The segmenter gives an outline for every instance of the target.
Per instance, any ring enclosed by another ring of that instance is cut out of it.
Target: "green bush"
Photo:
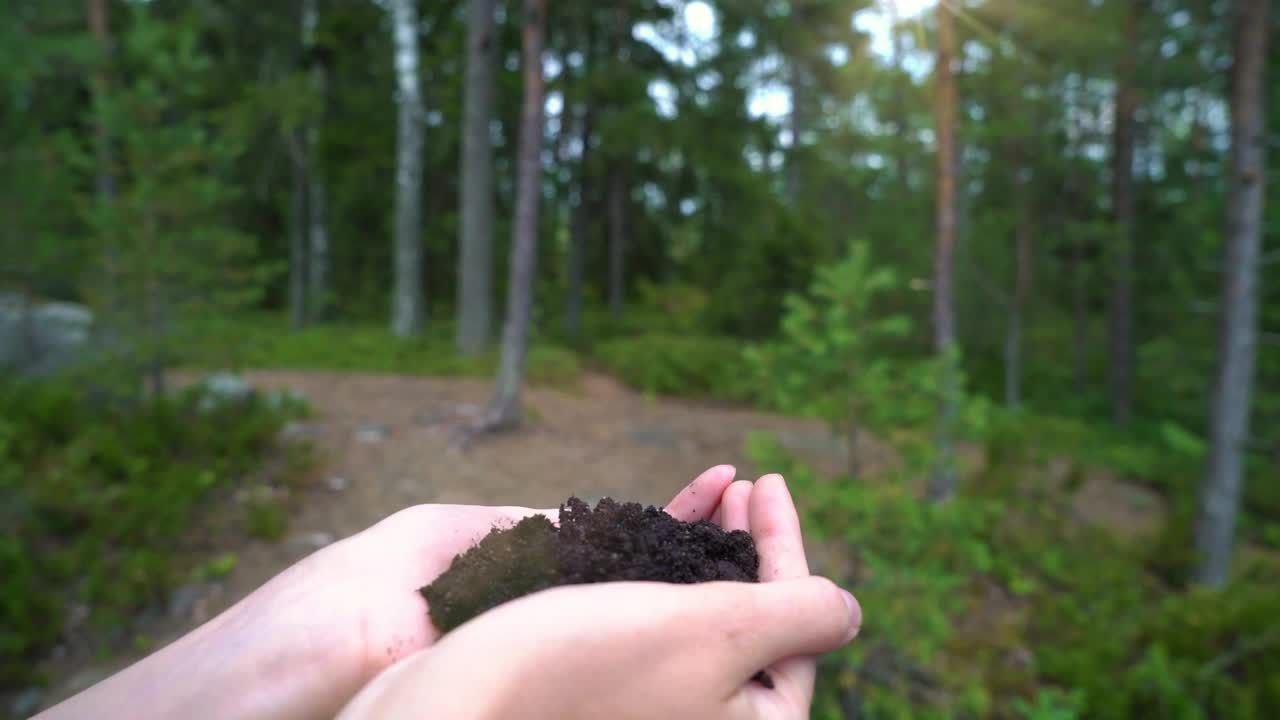
[[[1280,599],[1277,571],[1261,564],[1221,592],[1181,589],[1150,570],[1153,549],[1122,545],[1106,533],[1072,521],[1059,496],[1026,492],[1024,476],[1036,471],[1024,452],[992,453],[990,467],[957,498],[944,505],[927,504],[900,482],[820,478],[766,434],[751,437],[747,452],[756,466],[786,473],[808,537],[841,560],[831,571],[858,595],[867,617],[858,641],[823,661],[814,717],[839,719],[854,704],[862,717],[1191,718],[1269,718],[1280,709]],[[1013,430],[1003,426],[999,442],[1012,443]]]
[[[326,324],[295,331],[289,329],[285,317],[277,315],[244,316],[237,322],[210,326],[201,343],[190,346],[182,360],[187,365],[207,368],[222,367],[228,363],[239,368],[352,371],[429,376],[458,376],[489,377],[495,374],[499,355],[497,347],[474,357],[462,357],[455,352],[451,327],[438,322],[422,338],[396,338],[384,326],[368,324]],[[530,383],[569,387],[577,381],[580,371],[576,353],[559,346],[535,341],[528,350],[526,374]],[[234,356],[228,357],[228,346],[235,349]]]
[[[0,540],[0,576],[5,578],[0,605],[0,687],[32,681],[33,660],[58,637],[66,603],[80,602],[90,609],[90,622],[97,626],[120,625],[143,604],[160,601],[168,587],[183,576],[174,559],[175,547],[199,514],[201,502],[210,490],[247,474],[272,447],[290,413],[258,399],[201,410],[194,390],[130,408],[90,403],[70,384],[0,382],[0,517],[7,532]]]
[[[725,337],[655,333],[605,340],[594,347],[593,356],[608,370],[629,386],[646,393],[727,400],[750,400],[753,394],[750,372],[743,357],[741,341]]]

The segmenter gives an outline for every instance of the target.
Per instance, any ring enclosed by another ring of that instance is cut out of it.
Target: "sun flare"
[[[933,6],[937,5],[938,0],[886,0],[884,1],[894,6],[898,16],[905,19],[917,17]]]

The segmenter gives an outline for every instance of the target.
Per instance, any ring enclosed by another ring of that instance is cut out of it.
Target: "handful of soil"
[[[605,498],[592,510],[584,501],[572,496],[560,509],[560,523],[558,528],[542,515],[531,516],[510,528],[495,528],[476,545],[454,559],[449,569],[420,591],[427,601],[432,622],[444,634],[474,617],[505,602],[554,586],[613,581],[652,581],[689,584],[712,581],[757,582],[759,561],[751,535],[741,530],[728,532],[709,522],[683,523],[659,509]]]

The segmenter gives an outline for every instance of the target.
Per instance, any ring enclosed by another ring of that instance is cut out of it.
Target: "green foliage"
[[[259,400],[200,411],[195,390],[127,409],[90,403],[70,383],[4,383],[0,386],[0,519],[8,530],[0,541],[0,575],[5,578],[0,607],[0,686],[31,681],[32,661],[58,637],[66,603],[83,603],[90,611],[89,622],[98,627],[121,626],[142,604],[159,601],[167,587],[184,576],[173,560],[176,546],[189,530],[209,492],[248,473],[271,448],[288,415]],[[235,559],[224,557],[209,565],[209,573],[226,572]]]
[[[255,240],[227,220],[238,194],[229,174],[246,141],[227,111],[207,94],[215,70],[199,39],[198,19],[190,14],[168,23],[155,17],[148,5],[127,6],[129,17],[114,61],[125,82],[95,94],[91,120],[108,140],[113,150],[109,166],[88,147],[78,161],[86,176],[105,173],[117,189],[109,196],[97,196],[88,206],[86,215],[96,254],[85,284],[100,323],[113,336],[126,364],[155,369],[164,367],[176,349],[195,337],[192,321],[219,322],[236,310],[258,303],[274,269],[258,260]]]
[[[626,384],[646,393],[729,400],[748,400],[753,390],[742,356],[743,342],[726,337],[648,333],[601,342],[593,348],[593,357]]]
[[[853,702],[864,718],[928,717],[1127,718],[1132,717],[1263,718],[1280,705],[1280,625],[1280,598],[1271,589],[1280,578],[1274,566],[1258,565],[1221,592],[1176,590],[1153,574],[1145,548],[1120,545],[1107,534],[1073,520],[1056,493],[1035,489],[1036,443],[1061,431],[1021,414],[1021,451],[991,452],[988,469],[965,485],[965,492],[945,505],[926,504],[910,486],[886,479],[821,478],[764,434],[751,437],[747,451],[755,466],[783,472],[800,506],[806,535],[840,563],[814,570],[833,574],[859,597],[867,615],[860,639],[823,662],[814,717],[839,718]],[[998,442],[1013,443],[1015,431],[998,418]]]
[[[277,315],[241,315],[234,322],[205,327],[198,341],[187,346],[176,358],[187,365],[208,368],[222,367],[229,360],[233,367],[371,372],[439,376],[492,376],[498,359],[496,348],[476,357],[461,357],[454,352],[451,326],[440,324],[422,338],[407,339],[395,337],[384,326],[365,324],[333,324],[309,327],[299,331],[288,331],[286,319]],[[579,377],[581,368],[576,354],[568,349],[535,341],[530,347],[526,361],[526,378],[533,383],[562,388],[572,387]]]
[[[892,269],[872,266],[870,245],[857,241],[851,244],[846,258],[838,264],[820,269],[807,295],[791,294],[785,298],[780,340],[765,348],[748,350],[748,357],[762,386],[766,387],[782,410],[820,416],[837,429],[845,429],[850,423],[880,428],[902,418],[884,416],[902,407],[903,364],[883,352],[911,333],[911,321],[903,314],[880,314],[878,302],[899,283]]]
[[[271,500],[261,500],[253,503],[249,506],[248,525],[248,531],[250,535],[261,540],[275,541],[284,537],[288,527],[288,514],[278,501]]]
[[[900,287],[896,274],[890,268],[873,265],[870,246],[864,242],[852,242],[842,262],[819,269],[807,295],[791,294],[786,297],[780,337],[775,341],[744,352],[760,393],[773,405],[785,411],[820,417],[837,433],[847,437],[860,430],[886,432],[920,428],[933,419],[944,392],[944,369],[959,367],[958,356],[920,358],[902,351],[913,329],[908,316],[886,309],[886,299]],[[924,466],[931,462],[933,442],[916,432],[917,441],[902,449],[912,454],[913,466]],[[966,404],[961,395],[962,410],[957,419],[961,427],[981,420],[982,406]]]

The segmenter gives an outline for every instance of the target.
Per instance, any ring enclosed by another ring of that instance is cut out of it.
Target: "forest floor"
[[[291,390],[303,394],[312,408],[311,417],[286,427],[285,435],[310,442],[318,452],[317,461],[300,482],[285,488],[255,488],[290,495],[288,531],[276,542],[215,533],[202,541],[206,557],[234,552],[235,566],[226,576],[176,588],[167,607],[141,617],[133,644],[125,643],[107,660],[83,651],[66,651],[48,663],[49,689],[46,706],[86,688],[217,614],[289,565],[325,545],[359,531],[398,510],[419,503],[495,504],[555,507],[573,493],[591,501],[606,496],[660,505],[700,472],[713,464],[732,463],[745,479],[767,469],[753,468],[745,457],[744,440],[751,431],[768,431],[823,474],[836,475],[844,463],[844,446],[818,421],[778,416],[725,405],[645,397],[600,374],[587,374],[569,391],[533,387],[526,391],[527,426],[520,431],[486,438],[461,450],[452,442],[455,431],[482,410],[492,386],[483,380],[291,371],[251,371],[244,377],[259,390]],[[1154,493],[1110,477],[1091,477],[1073,497],[1077,513],[1123,532],[1150,532],[1160,525],[1164,504]],[[859,453],[868,475],[894,462],[893,453],[875,438],[859,437]],[[244,490],[217,497],[211,502],[242,505],[248,493]],[[1051,480],[1059,473],[1051,463],[1043,475]]]

